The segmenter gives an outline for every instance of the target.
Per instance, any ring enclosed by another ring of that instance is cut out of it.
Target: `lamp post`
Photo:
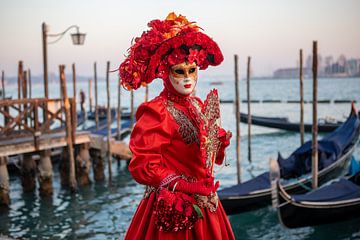
[[[73,25],[69,27],[64,31],[60,33],[54,34],[49,34],[48,31],[49,33],[48,24],[47,26],[45,22],[43,23],[42,24],[42,32],[43,52],[43,58],[44,78],[44,94],[46,99],[48,99],[48,78],[47,57],[47,44],[52,44],[58,42],[70,29],[75,28],[77,29],[76,33],[71,34],[71,37],[74,45],[83,45],[84,43],[85,38],[86,34],[84,33],[80,33],[79,31],[79,27],[75,25]],[[51,42],[48,42],[47,39],[49,37],[57,37],[57,39]]]

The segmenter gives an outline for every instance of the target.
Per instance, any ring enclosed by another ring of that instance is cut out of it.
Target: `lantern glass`
[[[71,37],[74,45],[83,45],[84,43],[86,34],[84,33],[78,33],[80,32],[72,34],[71,33]]]

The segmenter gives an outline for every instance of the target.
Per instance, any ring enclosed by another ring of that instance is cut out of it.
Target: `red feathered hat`
[[[119,71],[121,79],[121,83],[127,90],[138,89],[141,85],[145,86],[150,83],[156,78],[167,79],[170,67],[183,62],[196,63],[201,70],[205,69],[210,65],[215,66],[220,64],[223,60],[223,56],[217,44],[209,37],[200,31],[202,29],[193,22],[189,22],[184,16],[178,16],[174,13],[170,13],[165,20],[154,20],[148,23],[150,30],[146,31],[139,37],[135,38],[134,42],[128,51],[128,55],[124,61],[119,67]]]

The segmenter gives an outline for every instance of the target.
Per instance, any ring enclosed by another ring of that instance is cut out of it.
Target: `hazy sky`
[[[30,68],[33,75],[43,74],[42,57],[41,24],[45,21],[50,27],[50,33],[60,33],[72,24],[80,25],[80,31],[87,33],[85,46],[73,46],[70,37],[71,30],[59,43],[48,46],[49,71],[57,73],[59,64],[66,64],[69,72],[71,63],[76,62],[78,74],[92,76],[93,61],[98,61],[99,74],[103,76],[107,59],[111,62],[111,66],[114,70],[123,59],[132,38],[147,30],[147,22],[153,19],[164,19],[169,12],[174,11],[186,16],[190,21],[196,21],[220,46],[226,59],[220,67],[209,67],[208,74],[233,75],[233,54],[238,54],[240,59],[240,73],[245,73],[246,57],[251,55],[254,75],[270,75],[277,67],[292,67],[296,65],[299,49],[303,48],[306,55],[310,53],[313,39],[318,41],[319,50],[322,55],[332,54],[336,59],[342,52],[348,57],[360,57],[360,0],[225,0],[221,1],[203,0],[184,0],[180,1],[162,0],[133,0],[129,1],[113,0],[26,0],[0,0],[0,70],[5,70],[6,74],[12,76],[17,74],[17,61],[23,60],[26,68]]]

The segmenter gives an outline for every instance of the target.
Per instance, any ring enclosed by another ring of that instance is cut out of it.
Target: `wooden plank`
[[[60,147],[64,147],[67,145],[66,136],[64,132],[53,134],[47,134],[39,137],[38,142],[38,148],[35,147],[32,137],[29,137],[17,139],[12,139],[11,141],[7,141],[6,144],[0,141],[0,156],[7,156],[19,154],[35,152],[39,150],[43,150],[55,148]],[[75,143],[76,145],[86,143],[90,143],[90,137],[89,133],[85,132],[83,133],[78,133],[76,136]]]

